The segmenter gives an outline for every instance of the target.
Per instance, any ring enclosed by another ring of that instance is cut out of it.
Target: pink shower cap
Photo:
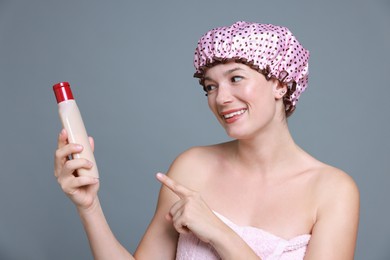
[[[272,78],[278,79],[281,83],[286,83],[288,87],[288,91],[284,98],[286,110],[286,114],[290,115],[294,110],[300,94],[306,89],[308,82],[308,65],[309,53],[297,40],[288,28],[267,24],[262,24],[239,21],[228,27],[221,27],[213,29],[206,33],[199,41],[195,51],[194,64],[196,70],[194,77],[200,78],[200,81],[203,86],[203,78],[207,69],[217,64],[232,61],[243,63],[265,75],[267,79]]]

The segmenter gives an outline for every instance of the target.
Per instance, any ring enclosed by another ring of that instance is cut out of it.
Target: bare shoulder
[[[358,200],[359,194],[358,188],[355,182],[351,176],[345,172],[339,169],[332,166],[321,163],[317,168],[313,171],[314,175],[313,181],[316,188],[317,194],[323,203],[332,201],[336,199],[339,200],[343,198],[348,200],[352,199],[354,200]]]
[[[232,142],[225,142],[227,143],[222,143],[204,146],[198,146],[192,147],[180,154],[176,159],[177,160],[197,160],[214,159],[217,157],[222,155],[232,144]],[[212,158],[209,157],[212,156]]]
[[[200,146],[192,147],[182,153],[174,160],[169,169],[168,174],[170,177],[183,184],[188,185],[189,188],[193,188],[195,189],[200,186],[206,181],[211,171],[217,167],[220,163],[225,155],[228,151],[231,145],[228,141],[228,143],[224,143],[206,146]]]
[[[321,164],[313,169],[311,183],[314,189],[316,210],[314,225],[312,229],[312,235],[305,259],[353,259],[356,242],[359,219],[359,193],[357,185],[350,175],[339,169],[325,164]]]

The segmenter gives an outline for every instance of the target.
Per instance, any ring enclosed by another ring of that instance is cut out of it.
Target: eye
[[[216,86],[212,85],[205,85],[204,87],[204,91],[208,93],[216,89]]]
[[[235,76],[231,78],[231,81],[234,82],[238,82],[242,80],[244,78],[241,76]]]

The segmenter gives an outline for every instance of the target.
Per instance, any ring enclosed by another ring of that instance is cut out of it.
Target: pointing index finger
[[[182,199],[183,198],[190,195],[192,192],[191,190],[173,180],[166,175],[161,173],[157,173],[156,176],[159,181],[166,187],[168,188]]]

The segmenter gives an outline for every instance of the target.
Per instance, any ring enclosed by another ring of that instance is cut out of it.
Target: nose
[[[220,85],[218,88],[216,100],[217,104],[221,105],[231,103],[233,99],[233,97],[231,91],[231,90],[228,85]]]

